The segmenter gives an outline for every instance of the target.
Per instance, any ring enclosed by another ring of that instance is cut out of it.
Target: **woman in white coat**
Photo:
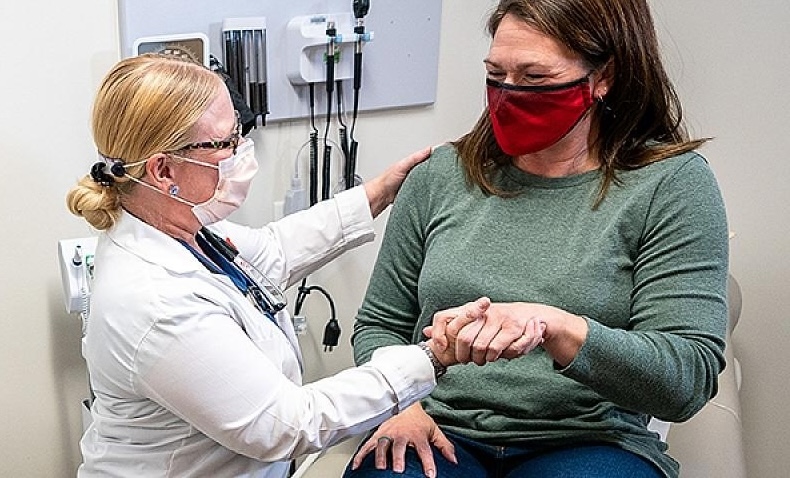
[[[285,477],[292,459],[371,428],[430,393],[445,366],[456,363],[453,347],[438,349],[431,339],[419,346],[401,346],[380,350],[368,364],[302,386],[300,355],[290,318],[255,275],[250,265],[282,287],[289,286],[347,250],[373,239],[372,219],[391,203],[409,169],[430,154],[425,150],[395,164],[381,176],[306,210],[255,230],[223,220],[243,202],[257,167],[252,141],[241,137],[237,116],[221,78],[201,65],[162,55],[145,55],[121,61],[111,70],[100,87],[93,109],[93,135],[101,159],[67,196],[68,209],[102,231],[96,253],[91,311],[83,347],[95,399],[91,409],[93,421],[80,443],[84,460],[78,476],[242,476]],[[461,309],[471,318],[480,317],[487,304],[484,300]],[[534,345],[530,336],[514,346],[519,352]]]

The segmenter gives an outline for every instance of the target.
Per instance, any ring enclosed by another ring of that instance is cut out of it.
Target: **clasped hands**
[[[558,325],[569,314],[559,309],[541,304],[519,303],[492,303],[486,296],[458,307],[443,310],[434,314],[432,325],[422,329],[432,350],[445,366],[472,362],[479,365],[502,358],[513,359],[525,354],[547,341],[556,341]],[[405,456],[407,448],[413,448],[419,457],[426,477],[435,477],[438,472],[431,448],[437,449],[443,457],[452,463],[457,463],[454,447],[430,416],[426,414],[418,402],[411,406],[379,427],[360,448],[353,458],[351,469],[357,469],[368,454],[374,453],[374,465],[376,469],[385,470],[390,464],[394,472],[401,473],[406,469]]]
[[[528,315],[516,314],[510,304],[493,304],[487,297],[483,297],[458,307],[439,311],[434,315],[432,324],[424,329],[423,333],[432,340],[431,346],[440,361],[446,365],[471,362],[480,365],[503,358],[512,359],[527,353],[543,343],[546,324],[538,315]]]

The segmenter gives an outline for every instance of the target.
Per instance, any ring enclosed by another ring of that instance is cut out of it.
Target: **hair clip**
[[[91,167],[90,174],[94,182],[95,182],[104,187],[109,187],[113,185],[115,181],[114,178],[105,172],[106,163],[100,161],[96,163]]]
[[[102,161],[95,163],[91,168],[90,175],[94,181],[104,187],[110,187],[116,182],[115,178],[121,178],[126,176],[125,164],[122,160],[108,157],[99,152],[98,154]],[[106,172],[106,166],[110,163],[110,171],[111,175]]]
[[[112,160],[112,164],[110,170],[113,175],[120,178],[125,176],[126,172],[124,163],[120,160]]]

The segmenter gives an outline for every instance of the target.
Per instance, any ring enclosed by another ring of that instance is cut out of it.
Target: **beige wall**
[[[787,433],[790,428],[787,385],[790,381],[790,322],[788,315],[790,308],[790,186],[790,162],[787,155],[790,150],[790,97],[786,85],[790,69],[790,29],[790,3],[780,0],[723,0],[712,2],[701,0],[653,0],[664,48],[694,133],[715,138],[703,151],[716,173],[725,198],[731,230],[737,235],[731,240],[731,270],[743,287],[743,313],[732,343],[743,367],[742,411],[748,475],[757,478],[787,477],[790,461]]]
[[[28,0],[0,4],[0,40],[4,46],[0,69],[0,151],[5,165],[0,196],[0,215],[7,223],[0,256],[0,379],[1,439],[0,476],[41,477],[72,476],[80,460],[77,444],[80,431],[79,400],[86,394],[85,371],[79,352],[79,325],[77,319],[64,313],[56,257],[56,240],[91,234],[87,226],[64,211],[63,194],[96,158],[88,130],[90,101],[100,78],[118,58],[115,2],[104,0],[78,1]],[[750,476],[765,478],[784,476],[790,465],[790,455],[784,452],[785,430],[790,429],[790,415],[784,405],[785,384],[790,382],[790,328],[785,313],[790,307],[786,271],[790,269],[790,232],[784,218],[790,208],[790,162],[784,157],[790,148],[788,97],[782,86],[790,67],[788,56],[790,5],[784,1],[756,0],[752,2],[687,0],[658,2],[654,5],[671,66],[696,134],[718,138],[704,149],[722,185],[733,231],[732,267],[744,290],[744,315],[734,341],[744,367],[743,411]],[[449,0],[444,2],[438,102],[432,107],[364,115],[356,131],[361,143],[361,172],[366,178],[382,170],[390,161],[420,147],[456,137],[471,125],[481,108],[483,99],[481,60],[488,46],[481,29],[490,0]],[[311,278],[329,288],[335,298],[344,331],[341,348],[330,354],[320,352],[320,334],[327,312],[322,299],[310,297],[307,310],[317,332],[303,339],[311,379],[351,363],[348,339],[353,315],[362,297],[377,246],[369,244]],[[271,125],[254,133],[264,165],[249,203],[237,216],[255,225],[272,218],[272,201],[281,200],[294,156],[307,134],[303,123]]]

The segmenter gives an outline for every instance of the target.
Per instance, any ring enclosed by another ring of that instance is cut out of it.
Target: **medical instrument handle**
[[[348,159],[348,163],[346,181],[346,188],[349,189],[354,186],[355,179],[356,173],[356,163],[358,147],[358,142],[354,140],[351,143],[349,156]]]
[[[331,182],[331,146],[327,144],[324,147],[323,155],[322,174],[322,200],[326,200],[330,198]]]
[[[253,287],[249,290],[254,294],[256,299],[262,299],[271,308],[273,313],[279,312],[287,305],[282,291],[262,273],[255,267],[240,256],[238,250],[232,245],[204,227],[201,231],[203,235],[210,244],[228,260],[238,267],[238,268],[252,284],[259,285],[263,287]]]
[[[359,50],[354,52],[354,71],[353,82],[355,90],[359,90],[361,86],[362,68],[362,62],[361,41],[358,41],[356,48]]]
[[[310,160],[309,167],[309,182],[310,206],[315,205],[318,201],[318,137],[317,132],[310,132],[309,156]]]
[[[247,278],[252,280],[256,287],[251,287],[250,292],[254,295],[256,300],[263,300],[271,310],[272,314],[278,312],[286,306],[286,302],[280,289],[274,284],[262,273],[258,269],[238,255],[234,258],[233,262],[242,272]],[[258,283],[263,287],[257,287]]]
[[[335,73],[335,64],[337,32],[333,21],[329,21],[327,24],[326,35],[327,33],[326,65],[326,69],[327,73],[325,81],[326,85],[326,89],[328,96],[328,100],[331,99],[331,95],[334,91]]]

